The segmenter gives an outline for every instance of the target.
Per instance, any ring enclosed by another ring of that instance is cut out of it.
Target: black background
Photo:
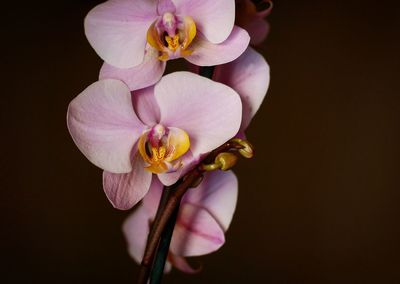
[[[272,27],[268,40],[260,49],[271,65],[271,86],[266,99],[248,132],[248,136],[257,149],[255,160],[241,162],[235,170],[241,182],[238,207],[224,247],[216,253],[200,258],[204,265],[204,271],[196,276],[188,276],[175,271],[166,277],[165,283],[388,283],[400,283],[399,173],[400,159],[400,95],[399,91],[400,71],[399,48],[400,6],[398,1],[277,1],[269,19]],[[86,41],[83,31],[83,18],[99,1],[58,0],[54,1],[20,1],[2,6],[1,115],[0,187],[1,193],[0,207],[1,283],[134,283],[137,266],[127,253],[120,225],[128,213],[113,209],[102,192],[101,171],[87,161],[74,145],[67,131],[65,117],[68,103],[87,86],[96,80],[101,61]]]

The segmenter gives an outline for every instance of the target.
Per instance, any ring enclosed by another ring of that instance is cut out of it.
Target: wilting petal
[[[100,71],[99,79],[105,79],[109,78],[122,80],[128,86],[131,91],[136,90],[150,86],[156,83],[162,76],[165,70],[166,62],[164,61],[158,60],[158,51],[152,48],[148,48],[145,55],[144,60],[142,63],[134,67],[122,69],[123,68],[118,68],[106,63],[104,63]]]
[[[184,257],[174,255],[174,254],[170,252],[168,256],[168,259],[171,264],[176,268],[183,272],[184,272],[188,274],[194,274],[200,272],[202,268],[201,266],[197,268],[195,268],[191,267]]]
[[[273,2],[270,0],[262,0],[258,5],[263,7],[264,9],[258,12],[256,12],[256,15],[261,18],[263,18],[267,16],[271,13],[273,6]],[[253,2],[252,4],[254,5]]]
[[[224,232],[218,223],[208,211],[200,207],[188,203],[184,203],[181,208],[171,241],[171,245],[170,249],[172,253],[181,256],[196,256],[210,253],[221,247],[225,241]]]
[[[203,1],[195,0],[174,0],[178,12],[183,15],[191,16],[196,23],[198,30],[200,30],[208,40],[214,43],[220,43],[227,39],[233,28],[235,16],[235,4],[234,0],[201,0]]]
[[[194,190],[190,190],[184,195],[183,203],[188,203],[196,205],[205,209],[216,219],[225,232],[230,224],[236,207],[238,192],[238,182],[235,174],[231,171],[226,172],[218,171],[214,171],[206,174],[202,183]]]
[[[193,42],[189,49],[194,51],[191,55],[185,57],[188,61],[194,64],[201,66],[208,66],[224,64],[232,61],[239,57],[247,48],[250,40],[249,34],[243,29],[239,27],[235,26],[232,31],[229,37],[223,42],[219,44],[214,44],[207,40],[199,32],[196,38]]]
[[[253,45],[257,45],[263,42],[267,36],[269,32],[270,27],[268,22],[265,19],[261,18],[254,18],[253,20],[249,22],[245,25],[243,27],[250,35],[251,38],[250,43]]]
[[[268,65],[263,56],[251,48],[248,48],[245,53],[236,60],[235,61],[225,65],[216,67],[214,79],[231,87],[239,94],[242,100],[243,108],[243,112],[241,130],[245,130],[261,105],[269,86],[270,76],[270,70]]]
[[[128,244],[128,251],[131,256],[136,262],[140,263],[143,257],[148,235],[150,230],[150,222],[152,218],[148,213],[143,206],[139,206],[125,221],[123,225],[123,231],[125,235],[126,240]]]
[[[146,36],[147,30],[151,24],[157,17],[156,8],[154,1],[142,0],[114,0],[102,3],[91,10],[85,19],[85,33],[91,45],[102,59],[111,65],[121,68],[129,68],[140,64],[143,60],[146,43]]]
[[[115,208],[123,210],[128,210],[138,203],[146,194],[149,190],[152,178],[152,174],[144,169],[145,165],[143,160],[137,152],[132,162],[133,169],[130,173],[122,174],[117,174],[104,171],[103,174],[103,188],[109,200]]]
[[[239,129],[241,118],[242,107],[239,96],[230,88],[224,85],[192,73],[186,72],[177,72],[164,76],[155,87],[155,97],[160,107],[161,119],[161,124],[173,126],[186,131],[189,135],[191,143],[191,150],[195,158],[202,153],[209,152],[233,137]]]
[[[144,206],[150,216],[155,217],[156,213],[164,187],[157,177],[153,177],[150,189],[143,199],[142,205]]]
[[[75,143],[85,156],[95,165],[105,170],[116,173],[123,173],[131,171],[132,168],[130,158],[132,149],[142,132],[144,126],[134,112],[132,105],[130,92],[127,86],[122,82],[117,80],[109,79],[93,83],[71,102],[68,109],[67,120],[69,131]]]

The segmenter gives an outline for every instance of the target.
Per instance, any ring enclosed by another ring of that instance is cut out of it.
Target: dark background
[[[216,253],[201,258],[205,270],[197,276],[188,276],[176,271],[166,277],[165,283],[394,283],[400,283],[399,173],[400,163],[400,95],[398,86],[400,79],[399,41],[400,13],[399,1],[275,1],[275,9],[269,18],[272,28],[269,38],[261,49],[271,66],[271,86],[266,99],[247,134],[258,150],[253,161],[241,161],[236,170],[240,180],[240,196],[237,210],[224,247]],[[68,103],[87,86],[96,80],[101,61],[86,41],[83,31],[83,17],[100,1],[78,0],[18,2],[11,7],[2,6],[2,31],[1,137],[0,166],[1,198],[0,203],[1,283],[134,283],[138,267],[127,253],[120,225],[128,213],[113,209],[102,191],[100,170],[89,163],[74,145],[66,129],[65,117]]]

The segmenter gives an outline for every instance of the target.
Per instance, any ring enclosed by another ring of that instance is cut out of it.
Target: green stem
[[[162,233],[161,238],[158,249],[153,266],[152,272],[151,273],[150,284],[157,284],[161,283],[166,261],[168,256],[169,248],[171,241],[179,210],[179,204],[175,209],[174,213],[170,218],[163,232]]]
[[[158,223],[167,203],[172,190],[171,188],[167,187],[165,187],[163,191],[160,199],[159,204],[153,224],[151,227],[151,231],[149,233],[148,239],[152,239],[154,235],[156,226],[154,225]],[[153,258],[151,257],[149,258],[143,258],[139,272],[138,279],[138,283],[147,283],[147,280],[149,277],[150,272],[152,263],[153,263]]]

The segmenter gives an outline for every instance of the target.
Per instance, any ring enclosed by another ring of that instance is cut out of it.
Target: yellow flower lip
[[[182,165],[180,159],[190,148],[190,140],[188,134],[182,129],[172,127],[166,128],[163,126],[158,124],[151,129],[145,132],[140,138],[138,144],[138,149],[143,159],[148,165],[145,169],[156,174],[175,171]]]
[[[193,51],[188,48],[196,36],[197,32],[196,24],[190,16],[186,16],[181,18],[177,18],[172,14],[168,12],[163,15],[163,16],[152,23],[147,32],[147,43],[160,52],[159,60],[165,61],[171,59],[190,55]]]

